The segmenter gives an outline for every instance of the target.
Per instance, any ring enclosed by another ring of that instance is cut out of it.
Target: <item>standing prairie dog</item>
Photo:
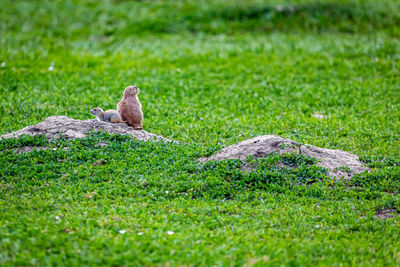
[[[104,112],[102,108],[97,107],[93,109],[89,112],[93,115],[96,116],[97,120],[102,121],[113,123],[121,123],[123,122],[120,115],[117,111],[113,110],[108,110]]]
[[[137,95],[140,93],[140,89],[136,86],[128,86],[124,91],[123,96],[121,100],[117,106],[117,110],[121,117],[128,125],[132,127],[136,130],[142,129],[142,122],[143,118],[142,107]]]

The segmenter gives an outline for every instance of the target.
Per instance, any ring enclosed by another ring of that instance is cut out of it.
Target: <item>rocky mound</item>
[[[46,135],[46,139],[57,139],[61,136],[69,139],[74,138],[84,138],[91,131],[105,131],[112,133],[128,134],[136,139],[146,141],[152,139],[159,141],[159,140],[172,141],[168,139],[148,132],[143,130],[135,130],[124,123],[117,123],[115,124],[99,121],[95,119],[91,120],[78,120],[70,118],[66,116],[52,116],[47,118],[43,121],[35,125],[26,127],[18,131],[2,135],[0,138],[11,138],[15,137],[17,138],[22,135],[28,135],[32,136],[37,135]]]
[[[344,151],[321,148],[310,145],[304,145],[288,139],[273,135],[266,135],[251,139],[226,147],[216,154],[209,157],[199,159],[202,161],[232,159],[238,159],[245,160],[247,156],[253,156],[257,158],[261,158],[273,153],[294,153],[292,152],[302,153],[315,158],[320,161],[316,165],[330,169],[331,176],[338,177],[351,178],[354,174],[363,172],[369,169],[364,163],[360,161],[358,156]]]

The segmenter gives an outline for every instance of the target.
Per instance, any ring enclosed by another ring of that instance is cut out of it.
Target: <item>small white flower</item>
[[[138,235],[143,235],[143,232],[138,232]]]
[[[127,231],[125,230],[119,230],[120,235],[121,234],[123,234]]]
[[[316,113],[310,115],[313,117],[319,119],[326,119],[327,117],[327,116],[322,114]]]
[[[170,193],[168,192],[170,191],[165,191],[166,194]]]
[[[173,235],[175,233],[172,231],[167,231],[168,236],[169,235]]]
[[[321,227],[318,225],[314,226],[318,229]]]
[[[60,220],[60,217],[59,216],[55,216],[56,221],[57,220]]]
[[[53,71],[54,69],[54,64],[55,66],[54,62],[51,62],[50,67],[49,65],[48,71]]]
[[[2,61],[1,66],[3,69],[6,65],[6,63],[4,62],[3,63]]]

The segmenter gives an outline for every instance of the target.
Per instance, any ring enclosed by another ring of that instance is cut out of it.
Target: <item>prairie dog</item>
[[[122,120],[123,120],[130,126],[137,130],[143,129],[142,124],[143,118],[142,107],[140,102],[138,98],[138,94],[140,93],[140,89],[136,86],[128,86],[124,91],[123,96],[121,100],[117,106],[117,110],[120,115]]]
[[[96,116],[97,120],[102,121],[113,123],[121,123],[123,122],[118,112],[114,110],[111,110],[103,111],[103,109],[97,107],[93,109],[89,112],[93,115]]]

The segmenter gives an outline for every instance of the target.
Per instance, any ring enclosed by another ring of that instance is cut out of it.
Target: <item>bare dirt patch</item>
[[[384,209],[380,210],[376,210],[374,217],[374,218],[385,219],[397,217],[400,217],[400,214],[398,213],[396,209]]]

